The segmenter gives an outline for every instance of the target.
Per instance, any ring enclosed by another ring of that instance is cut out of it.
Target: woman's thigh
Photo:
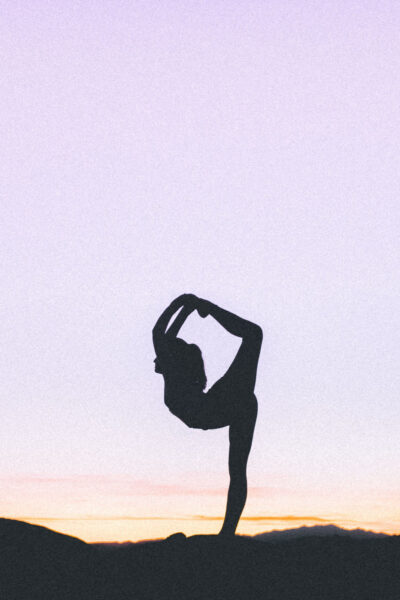
[[[256,378],[261,346],[261,339],[246,338],[242,340],[241,345],[232,363],[225,374],[217,383],[225,386],[241,395],[245,395],[254,394],[254,390],[256,382]]]

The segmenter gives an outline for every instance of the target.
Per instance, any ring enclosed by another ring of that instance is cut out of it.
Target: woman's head
[[[168,342],[168,352],[170,360],[170,364],[171,374],[175,377],[182,380],[187,383],[198,385],[203,390],[206,386],[207,381],[202,354],[200,348],[195,344],[189,344],[181,338],[171,338]]]

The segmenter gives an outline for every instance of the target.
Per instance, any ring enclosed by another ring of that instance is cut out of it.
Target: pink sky
[[[399,333],[400,250],[399,157],[400,9],[392,2],[295,2],[73,2],[3,2],[0,41],[2,60],[0,107],[2,117],[0,199],[2,386],[0,515],[36,520],[85,539],[136,539],[163,536],[178,530],[206,533],[219,529],[213,518],[223,516],[227,483],[227,431],[190,431],[163,407],[162,379],[153,372],[152,325],[167,302],[182,292],[196,293],[261,324],[265,333],[257,386],[259,414],[249,466],[249,498],[239,532],[246,533],[287,526],[286,516],[319,518],[345,525],[400,532],[399,496]],[[181,335],[202,345],[210,385],[223,373],[238,345],[209,320],[190,319]]]

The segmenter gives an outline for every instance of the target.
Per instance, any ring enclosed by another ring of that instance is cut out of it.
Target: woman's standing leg
[[[248,457],[250,452],[257,415],[257,401],[254,395],[240,413],[237,419],[230,425],[229,432],[230,449],[229,450],[229,464],[230,484],[228,494],[226,512],[223,526],[219,535],[234,535],[247,498],[247,477],[246,472]]]

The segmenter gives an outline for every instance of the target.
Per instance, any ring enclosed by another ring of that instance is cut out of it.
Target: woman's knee
[[[238,471],[234,471],[230,472],[230,485],[231,489],[244,490],[248,489],[247,488],[247,480],[246,469],[243,470],[239,472]]]
[[[257,418],[258,410],[258,403],[256,398],[254,394],[246,398],[246,400],[241,403],[238,409],[238,421],[242,423],[242,424],[247,423],[249,427],[254,427],[255,422]]]

